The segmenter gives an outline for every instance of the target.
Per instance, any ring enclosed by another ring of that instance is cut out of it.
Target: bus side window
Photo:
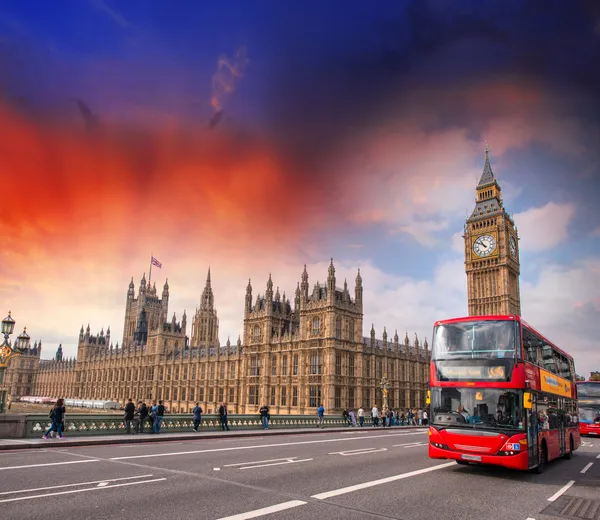
[[[537,339],[530,331],[523,327],[523,341],[525,349],[526,360],[534,364],[538,365],[537,346]]]

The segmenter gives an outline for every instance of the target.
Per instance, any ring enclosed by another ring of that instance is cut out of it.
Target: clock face
[[[496,240],[493,236],[489,235],[481,235],[474,241],[473,246],[473,250],[476,255],[480,257],[486,257],[490,255],[496,248]]]
[[[513,258],[516,258],[517,256],[517,243],[515,237],[511,235],[510,238],[509,244],[510,246],[510,252]]]

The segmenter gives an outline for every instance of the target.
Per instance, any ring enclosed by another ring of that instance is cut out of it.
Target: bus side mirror
[[[527,392],[525,392],[523,398],[524,396],[524,408],[527,409],[531,409],[532,407],[532,397],[531,393]]]

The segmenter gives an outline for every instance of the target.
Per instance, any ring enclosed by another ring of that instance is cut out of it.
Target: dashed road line
[[[52,497],[62,495],[78,493],[92,491],[112,489],[112,488],[121,487],[144,484],[168,480],[165,478],[154,479],[132,482],[123,483],[112,485],[108,485],[101,487],[96,487],[64,491],[53,493],[47,493],[39,495],[35,495],[22,497],[18,497],[0,500],[0,503],[4,503],[11,502],[29,500],[46,497]]]
[[[37,488],[27,489],[22,489],[11,491],[0,492],[0,496],[5,495],[49,490],[50,489],[55,489],[87,485],[98,484],[113,482],[118,481],[138,479],[152,477],[154,474],[145,474],[147,475],[142,475],[130,477],[124,477],[112,479],[108,479],[93,481],[84,482],[71,484],[67,484]]]
[[[361,455],[374,453],[387,451],[387,448],[361,448],[361,449],[341,451],[342,452],[334,452],[328,454],[330,455],[339,455],[346,456]]]
[[[446,467],[455,466],[455,461],[442,464],[409,472],[359,484],[310,496],[316,499],[321,500],[345,494],[364,489],[404,479],[430,472],[446,468]]]
[[[76,464],[96,462],[100,462],[100,459],[85,459],[87,460],[67,461],[51,463],[46,463],[26,465],[18,466],[0,467],[0,471],[20,469],[29,468],[33,468],[49,466],[55,466],[72,464]]]
[[[551,502],[555,501],[556,500],[570,488],[575,482],[574,480],[571,480],[564,486],[560,489],[553,495],[549,498],[547,500]]]
[[[580,473],[585,474],[590,467],[595,463],[591,462],[590,461],[580,472]]]
[[[426,431],[420,431],[416,432],[378,435],[366,435],[356,439],[347,437],[342,438],[311,440],[313,441],[304,441],[256,445],[244,446],[238,446],[223,448],[206,449],[200,450],[161,453],[151,453],[143,455],[136,455],[116,457],[111,457],[109,460],[115,461],[120,460],[127,460],[143,458],[149,458],[173,456],[220,452],[246,450],[268,448],[287,446],[316,444],[336,442],[345,442],[361,439],[383,438],[395,436],[422,435],[426,434]]]
[[[294,500],[285,502],[271,506],[247,512],[221,518],[217,520],[246,520],[259,517],[265,515],[286,510],[307,504],[307,502],[299,500]]]

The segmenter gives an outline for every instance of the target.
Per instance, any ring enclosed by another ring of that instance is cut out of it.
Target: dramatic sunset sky
[[[151,273],[160,291],[167,276],[171,290],[169,314],[194,314],[210,264],[222,344],[241,333],[245,287],[250,277],[255,293],[264,292],[269,273],[282,292],[292,295],[305,263],[312,283],[325,281],[330,257],[334,258],[340,287],[346,277],[352,289],[360,266],[365,292],[365,336],[373,323],[379,338],[384,329],[430,338],[434,320],[467,314],[462,234],[465,217],[474,207],[475,187],[482,171],[485,141],[489,143],[492,166],[521,237],[521,293],[524,318],[575,357],[579,374],[600,369],[600,5],[594,1],[439,0],[391,1],[222,1],[218,2],[138,0],[6,0],[0,6],[0,313],[11,309],[19,332],[25,324],[33,340],[43,339],[43,357],[51,357],[61,342],[67,356],[75,354],[79,328],[89,323],[94,333],[110,325],[115,340],[121,340],[127,287],[132,275],[137,288],[153,254],[163,265]]]

